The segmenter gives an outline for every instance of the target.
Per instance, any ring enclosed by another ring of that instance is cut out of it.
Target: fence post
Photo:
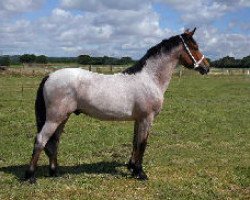
[[[183,73],[182,69],[184,68],[181,68],[179,72],[179,78],[181,78]]]
[[[24,88],[22,83],[21,92],[21,107],[23,110],[23,96]]]
[[[92,71],[92,65],[89,65],[89,71]]]

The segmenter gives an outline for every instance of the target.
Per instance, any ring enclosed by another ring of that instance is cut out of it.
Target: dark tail
[[[42,128],[45,123],[46,119],[46,108],[44,98],[43,91],[44,85],[49,76],[45,76],[47,77],[44,77],[39,86],[38,91],[37,89],[37,94],[35,104],[35,113],[36,119],[37,131],[40,132]]]

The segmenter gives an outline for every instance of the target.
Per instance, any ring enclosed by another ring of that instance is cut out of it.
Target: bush
[[[47,64],[48,62],[48,60],[46,56],[44,55],[39,55],[41,56],[37,56],[36,59],[36,63]]]
[[[21,63],[34,63],[36,59],[36,56],[33,54],[25,54],[21,56],[20,55],[20,59],[19,57]]]
[[[0,66],[10,66],[11,62],[10,58],[8,57],[10,56],[4,56],[0,57]]]

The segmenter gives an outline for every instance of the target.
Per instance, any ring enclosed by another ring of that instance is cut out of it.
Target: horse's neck
[[[154,57],[151,57],[147,60],[145,65],[143,69],[144,73],[147,73],[150,78],[154,81],[161,90],[164,93],[167,89],[176,65],[177,65],[179,57],[180,47],[176,47],[176,48],[172,50],[166,54],[163,53]]]

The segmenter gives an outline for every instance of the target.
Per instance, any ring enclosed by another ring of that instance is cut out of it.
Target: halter
[[[201,58],[198,62],[196,59],[195,59],[186,43],[185,42],[182,36],[180,34],[179,36],[181,39],[185,48],[189,55],[192,59],[194,63],[193,66],[194,64],[194,68],[200,67],[199,66],[201,62],[202,62],[205,57],[203,54]]]

